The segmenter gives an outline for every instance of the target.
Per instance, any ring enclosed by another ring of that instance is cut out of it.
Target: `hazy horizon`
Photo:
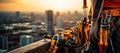
[[[83,10],[82,9],[83,5],[81,4],[83,4],[83,0],[0,0],[0,8],[1,6],[0,11],[16,11],[31,12],[45,12],[45,10],[51,10],[55,11],[64,12],[71,11],[72,12],[77,11],[82,12]],[[90,7],[90,2],[91,1],[87,0],[88,4],[87,3],[88,7]]]

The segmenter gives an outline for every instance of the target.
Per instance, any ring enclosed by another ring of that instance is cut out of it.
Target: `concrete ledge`
[[[25,46],[19,48],[11,51],[7,53],[46,53],[49,47],[49,44],[51,40],[50,39],[46,39],[46,42],[43,38],[42,40],[35,42]]]

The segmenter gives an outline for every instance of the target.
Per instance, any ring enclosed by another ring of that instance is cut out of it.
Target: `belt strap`
[[[112,14],[112,16],[120,16],[120,9],[111,9],[109,10]],[[104,12],[108,12],[108,10],[103,10]]]

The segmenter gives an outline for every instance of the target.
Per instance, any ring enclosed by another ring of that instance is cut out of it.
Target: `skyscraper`
[[[32,18],[34,18],[34,13],[32,11],[30,14],[31,19]]]
[[[60,14],[60,12],[56,12],[56,16],[59,16]]]
[[[58,12],[57,11],[53,20],[54,25],[56,26],[57,24],[57,17],[60,16],[60,13]]]
[[[18,11],[16,11],[16,18],[20,18],[20,12]]]
[[[51,10],[47,10],[46,13],[46,20],[45,18],[46,24],[46,32],[50,34],[54,34],[54,30],[53,23],[53,11]]]
[[[74,14],[78,15],[78,11],[75,11]]]
[[[4,36],[0,36],[0,49],[7,50],[8,50],[8,37]]]
[[[33,37],[32,36],[24,35],[22,36],[20,36],[20,46],[24,46],[33,42]]]
[[[56,18],[56,24],[57,28],[62,28],[62,17],[61,17],[59,12],[58,11]]]
[[[72,13],[69,11],[66,13],[69,15]]]

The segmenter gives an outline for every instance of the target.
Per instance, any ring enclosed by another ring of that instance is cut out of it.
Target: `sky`
[[[0,0],[0,11],[34,11],[38,12],[43,11],[44,12],[46,10],[51,10],[64,12],[65,11],[82,11],[83,4],[82,6],[83,2],[83,0]],[[87,3],[88,7],[90,7],[90,1],[88,0],[87,1],[88,5]]]

